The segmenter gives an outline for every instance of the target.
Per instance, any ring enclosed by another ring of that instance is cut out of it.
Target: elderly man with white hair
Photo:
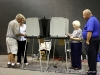
[[[25,18],[22,14],[17,14],[16,18],[13,20],[9,22],[6,36],[6,41],[8,56],[8,61],[7,66],[8,68],[12,67],[13,68],[17,68],[17,66],[15,64],[15,55],[17,54],[18,48],[17,43],[17,39],[19,39],[19,36],[27,36],[25,34],[21,34],[20,31],[20,27],[19,23],[23,22]]]
[[[93,16],[91,11],[89,9],[85,9],[83,12],[83,17],[86,21],[87,19],[87,21],[84,27],[82,34],[85,41],[85,47],[88,57],[88,66],[89,68],[88,75],[96,75],[97,71],[96,67],[97,63],[97,60],[96,60],[99,47],[99,41],[100,29],[100,25],[98,19],[94,16]]]
[[[72,69],[77,70],[81,69],[81,61],[82,47],[82,30],[80,28],[80,22],[77,20],[73,21],[72,23],[74,30],[72,34],[70,34],[71,44],[71,66],[68,68]]]

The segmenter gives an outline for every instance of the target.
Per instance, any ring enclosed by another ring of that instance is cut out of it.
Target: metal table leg
[[[34,43],[34,39],[32,39],[32,64],[33,62],[33,58],[34,56],[33,51]]]
[[[27,41],[26,39],[25,47],[24,54],[22,58],[22,70],[24,67],[24,60],[26,53],[26,51]]]
[[[66,38],[65,40],[65,48],[66,60],[66,65],[68,71],[68,66],[67,55],[66,43]]]

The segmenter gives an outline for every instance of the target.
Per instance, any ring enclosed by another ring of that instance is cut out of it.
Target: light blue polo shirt
[[[91,16],[87,21],[87,22],[84,27],[82,34],[83,37],[86,41],[87,36],[87,32],[90,32],[88,31],[92,32],[92,38],[94,38],[99,37],[100,29],[100,25],[98,20],[95,16]]]

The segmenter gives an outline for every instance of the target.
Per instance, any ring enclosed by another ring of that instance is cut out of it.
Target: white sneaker
[[[25,65],[29,65],[29,63],[25,63]]]
[[[19,67],[20,67],[20,63],[16,63],[16,66]]]
[[[17,63],[17,65],[20,65],[20,63]]]

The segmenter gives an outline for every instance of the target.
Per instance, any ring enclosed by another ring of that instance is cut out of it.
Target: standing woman
[[[23,56],[24,56],[24,62],[26,66],[27,65],[29,64],[27,61],[27,52],[28,42],[26,42],[26,38],[23,36],[22,35],[18,41],[17,39],[18,44],[18,48],[17,59],[17,65],[20,65],[21,63],[21,56]],[[20,23],[20,33],[25,34],[26,34],[26,24],[24,24],[24,23],[26,19],[24,19],[24,21]],[[25,45],[26,47],[26,52],[25,49]],[[25,57],[24,55],[24,51],[25,53]]]
[[[72,34],[70,35],[71,43],[71,63],[72,67],[71,65],[70,69],[78,70],[81,69],[81,61],[82,47],[82,30],[80,28],[80,22],[78,20],[74,20],[76,21],[73,21],[72,25],[73,25],[74,30]]]

